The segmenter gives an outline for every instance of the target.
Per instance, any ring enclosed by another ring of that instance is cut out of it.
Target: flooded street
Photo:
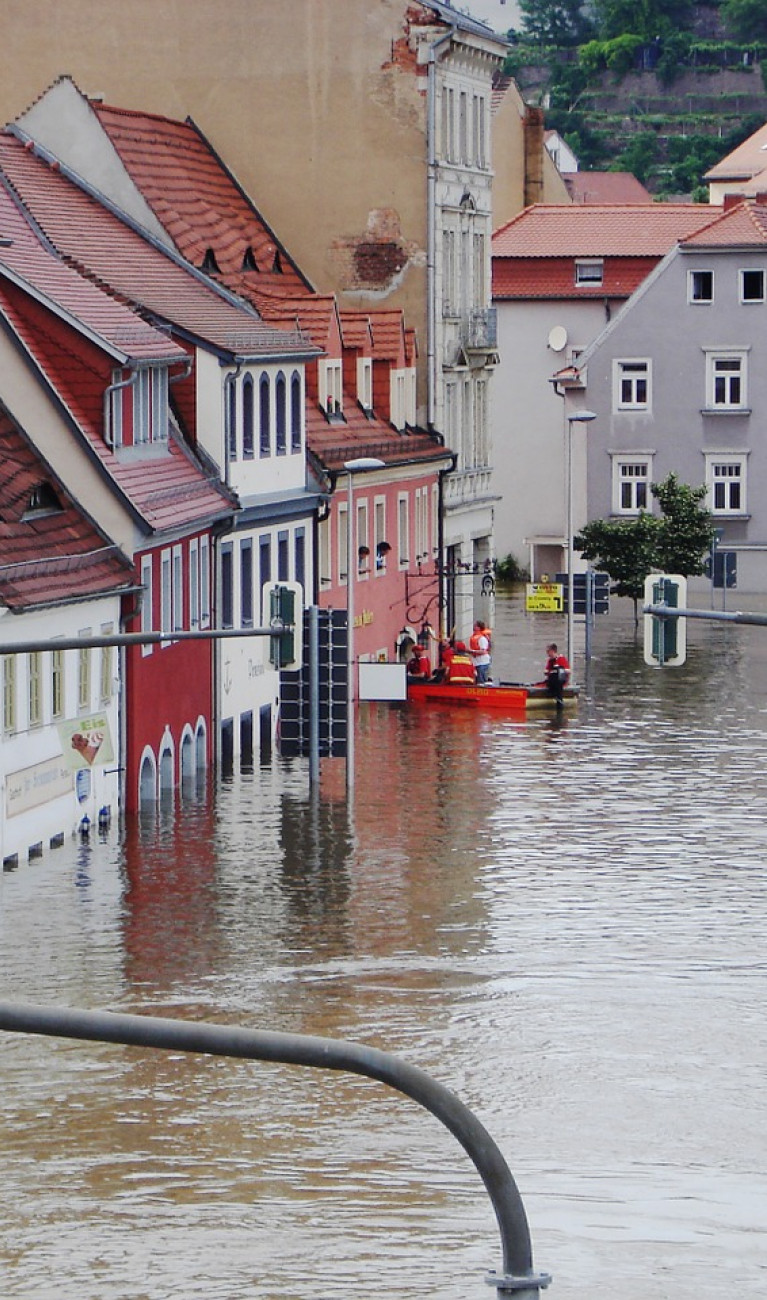
[[[319,797],[311,799],[303,761],[238,775],[215,795],[199,790],[146,822],[64,847],[1,878],[0,971],[4,999],[203,1019],[350,1039],[400,1054],[458,1093],[498,1141],[520,1188],[530,1222],[536,1267],[553,1274],[552,1300],[602,1295],[624,1300],[762,1300],[766,1294],[767,1108],[765,1101],[767,958],[767,781],[767,628],[691,624],[687,665],[660,672],[645,668],[628,609],[600,621],[580,708],[573,717],[499,718],[432,707],[363,706],[359,715],[355,808],[346,808],[343,766],[327,764]],[[445,1300],[490,1296],[483,1274],[501,1265],[493,1207],[469,1159],[436,1119],[371,1081],[278,1065],[186,1057],[119,1047],[2,1034],[0,1289],[13,1300],[211,1300],[439,1296]],[[563,625],[525,614],[518,598],[498,602],[495,675],[524,679],[540,675],[545,644]]]

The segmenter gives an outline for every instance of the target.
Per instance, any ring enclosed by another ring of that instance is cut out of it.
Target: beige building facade
[[[341,308],[399,307],[418,331],[417,422],[442,434],[458,460],[446,483],[441,561],[446,568],[449,624],[466,633],[475,616],[492,616],[481,579],[493,557],[493,500],[488,387],[498,359],[490,292],[491,231],[532,199],[568,200],[562,184],[543,146],[542,123],[527,111],[512,82],[494,90],[507,47],[490,28],[445,3],[410,0],[228,0],[224,12],[210,0],[140,0],[106,7],[95,0],[5,0],[5,72],[0,94],[3,121],[18,118],[60,75],[69,73],[84,94],[144,112],[192,117],[317,289],[337,292]]]

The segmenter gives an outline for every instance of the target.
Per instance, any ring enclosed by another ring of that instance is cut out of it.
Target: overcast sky
[[[494,30],[504,33],[511,27],[519,28],[520,24],[518,7],[514,0],[484,0],[452,0],[453,6],[490,25]]]

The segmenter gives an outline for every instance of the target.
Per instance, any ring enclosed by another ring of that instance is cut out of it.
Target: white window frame
[[[712,269],[702,268],[689,268],[688,273],[688,303],[696,306],[713,304],[715,291],[714,273]],[[702,276],[710,277],[710,294],[706,296],[696,292],[696,287],[701,285]]]
[[[388,544],[388,539],[386,533],[386,496],[381,495],[374,497],[373,510],[373,570],[377,578],[386,574],[387,552],[380,552],[379,548],[382,543]]]
[[[183,553],[181,545],[174,545],[173,550],[172,595],[172,624],[174,632],[184,630],[184,602],[183,598],[184,590],[183,559]]]
[[[53,720],[63,717],[65,713],[65,663],[63,650],[54,648],[51,653],[50,671],[51,681],[51,712]]]
[[[748,347],[706,349],[706,410],[713,412],[745,412],[748,408]],[[727,401],[716,400],[720,381],[725,386],[721,391],[726,391]],[[736,401],[731,400],[731,388],[736,379],[738,383],[738,397]],[[736,369],[733,363],[737,363]]]
[[[650,411],[652,392],[651,384],[652,376],[652,363],[650,358],[623,358],[613,360],[613,410],[618,411]],[[645,395],[643,399],[638,396],[636,391],[644,380]]]
[[[199,630],[200,614],[199,554],[198,539],[194,538],[189,543],[189,596],[190,630]]]
[[[357,498],[355,502],[356,508],[356,539],[355,551],[356,571],[359,581],[367,581],[374,563],[371,557],[369,542],[369,515],[368,502],[366,498],[361,499]],[[367,548],[368,555],[360,555],[360,548]]]
[[[16,669],[17,655],[4,655],[3,660],[3,734],[8,735],[14,734],[17,729],[17,674]]]
[[[319,398],[322,408],[330,415],[343,415],[342,363],[341,359],[332,359],[319,363]]]
[[[165,639],[160,643],[163,648],[170,643],[169,636],[173,629],[173,582],[172,578],[173,568],[171,547],[161,550],[160,559],[160,631]]]
[[[359,403],[365,411],[373,411],[373,367],[372,358],[360,357],[357,361],[357,394]]]
[[[91,648],[86,646],[80,646],[78,650],[78,712],[83,713],[91,711]],[[90,638],[92,628],[80,629],[78,633],[79,638]]]
[[[339,502],[338,511],[337,561],[338,569],[338,584],[345,587],[350,579],[347,572],[349,555],[348,532],[349,523],[348,514],[348,506],[346,502]]]
[[[708,508],[715,517],[742,517],[748,513],[747,500],[747,475],[748,453],[733,453],[729,451],[705,453],[706,475],[706,483],[708,491]],[[721,484],[728,499],[724,504],[716,504],[717,485]],[[731,489],[736,483],[739,489],[739,500],[736,507],[731,504]],[[725,469],[737,470],[737,473],[723,473]]]
[[[739,301],[743,305],[763,304],[767,299],[767,275],[764,268],[756,267],[745,267],[740,269],[738,278],[739,284]],[[753,276],[759,276],[761,279],[761,294],[757,296],[745,296],[745,280],[748,275]]]
[[[398,567],[402,570],[408,569],[411,558],[410,553],[409,524],[409,498],[407,494],[399,493],[397,503],[398,553]]]
[[[143,589],[141,609],[141,633],[149,633],[153,631],[153,560],[151,555],[144,555],[141,560],[141,584]],[[144,643],[141,647],[142,656],[152,655],[154,645]]]
[[[575,287],[597,287],[602,286],[604,278],[604,260],[600,258],[575,258]]]
[[[200,557],[200,628],[204,629],[210,627],[211,615],[210,590],[210,548],[209,537],[200,537],[199,553]]]
[[[28,725],[30,729],[41,727],[43,723],[44,700],[43,695],[43,654],[41,650],[29,652],[27,656],[27,688],[28,710]]]
[[[628,451],[619,453],[612,453],[612,513],[619,516],[636,517],[641,511],[650,512],[652,508],[652,502],[650,486],[653,479],[653,453],[645,451]],[[631,504],[625,504],[623,490],[627,485],[631,492]],[[644,494],[638,491],[639,484],[646,486]],[[645,468],[645,474],[630,472],[639,470]],[[639,499],[643,494],[646,499],[642,505]]]

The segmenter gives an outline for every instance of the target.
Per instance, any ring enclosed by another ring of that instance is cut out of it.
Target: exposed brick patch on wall
[[[365,231],[359,234],[343,236],[332,242],[330,254],[342,279],[341,290],[381,292],[393,287],[411,260],[419,260],[417,245],[405,240],[401,232],[399,214],[394,209],[376,209],[370,213]]]

